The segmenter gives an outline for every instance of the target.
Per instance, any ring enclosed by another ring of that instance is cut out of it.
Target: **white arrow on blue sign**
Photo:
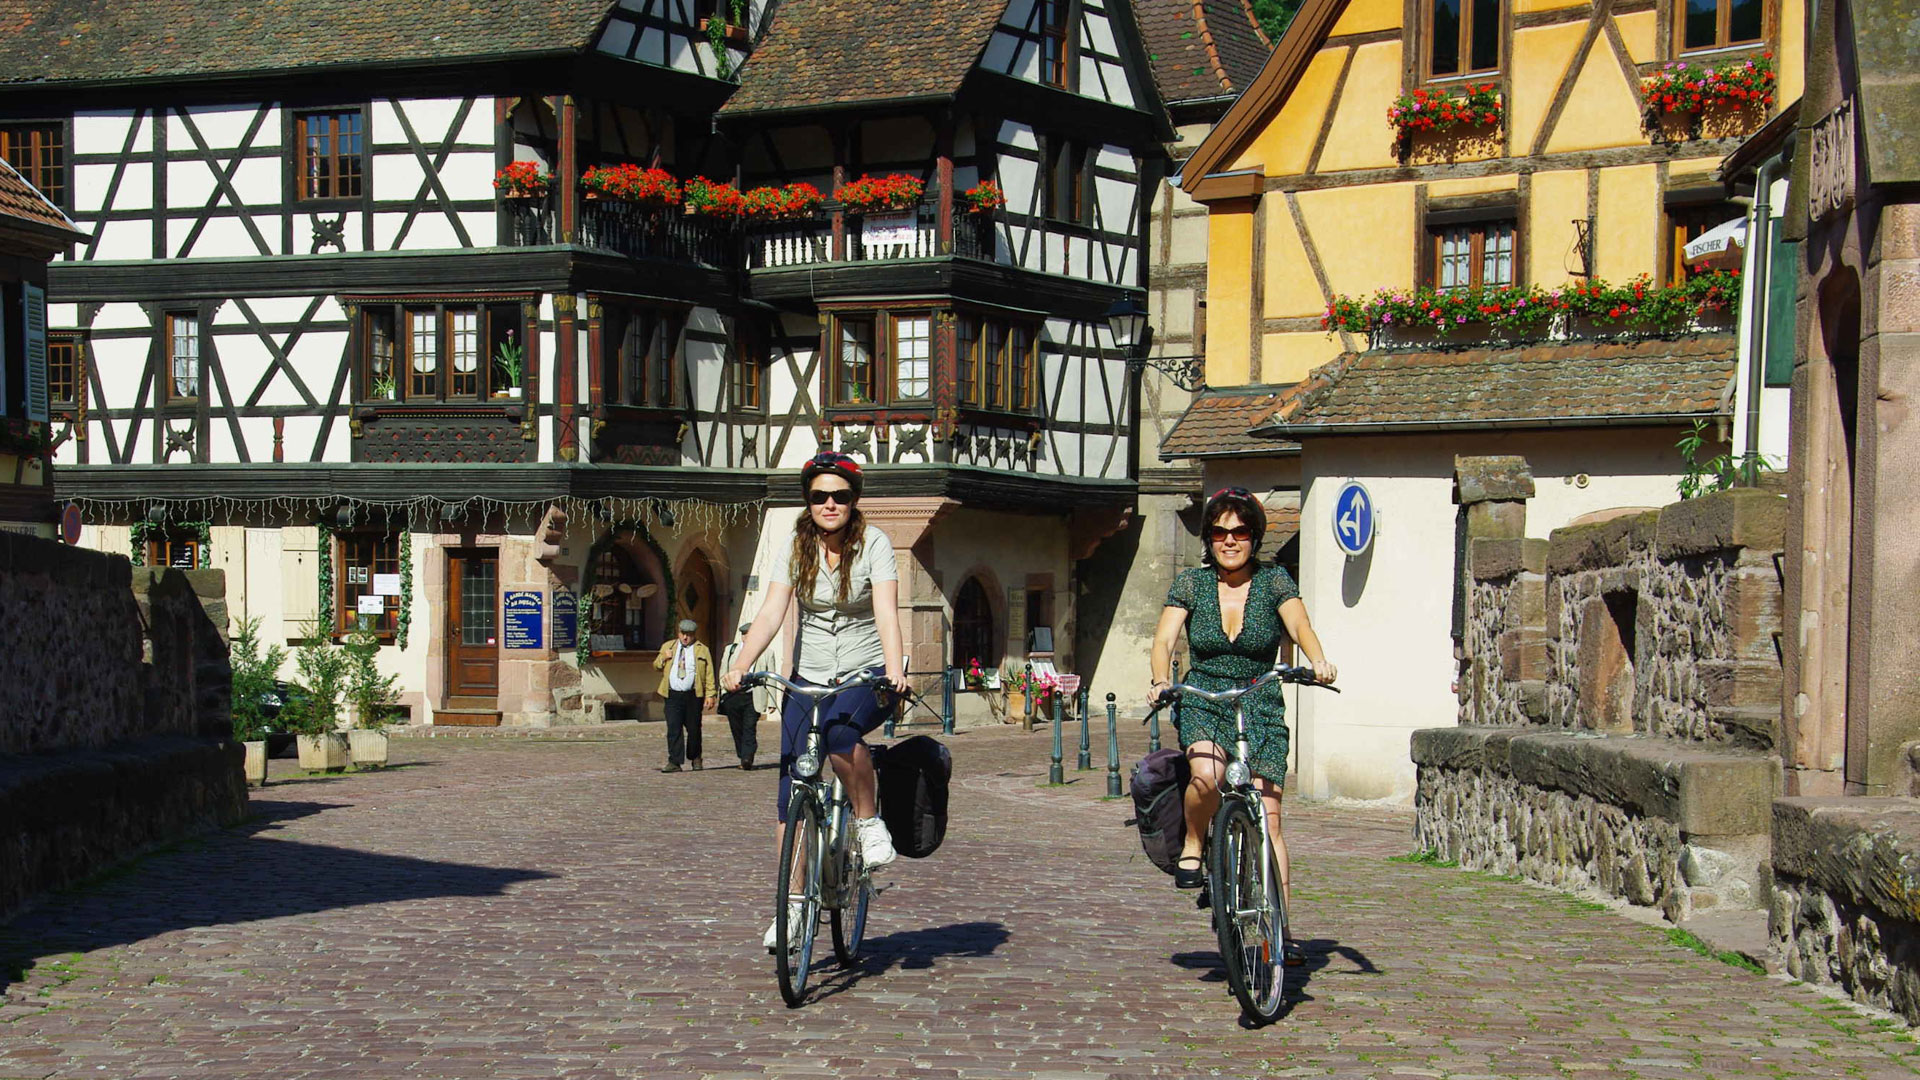
[[[1376,531],[1376,507],[1367,489],[1357,481],[1348,481],[1343,485],[1335,499],[1333,514],[1333,529],[1336,543],[1346,555],[1355,556],[1365,553],[1373,542]]]

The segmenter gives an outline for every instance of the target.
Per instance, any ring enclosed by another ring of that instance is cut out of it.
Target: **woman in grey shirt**
[[[846,455],[825,451],[802,467],[802,485],[809,505],[796,523],[790,559],[774,561],[765,599],[722,682],[729,691],[737,688],[750,663],[763,653],[783,618],[789,597],[797,598],[798,626],[793,657],[795,682],[824,685],[865,670],[884,675],[895,691],[906,691],[902,638],[897,610],[898,576],[892,545],[882,530],[866,524],[858,508],[862,481],[859,463]],[[849,796],[855,818],[855,831],[867,867],[877,869],[897,857],[886,827],[877,816],[875,771],[862,737],[880,725],[890,704],[867,685],[834,696],[825,706],[822,721],[828,755]],[[812,717],[809,701],[790,695],[783,710],[777,809],[784,830],[793,762],[804,742]],[[774,948],[775,927],[768,927],[766,946]]]

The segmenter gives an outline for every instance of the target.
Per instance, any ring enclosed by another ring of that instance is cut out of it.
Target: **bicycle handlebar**
[[[1292,683],[1340,692],[1339,688],[1319,682],[1312,666],[1278,666],[1260,676],[1246,686],[1219,691],[1210,691],[1184,683],[1172,684],[1159,695],[1142,723],[1184,695],[1190,695],[1218,703],[1231,703],[1259,688],[1274,682]]]
[[[797,683],[773,671],[756,671],[743,675],[739,684],[743,687],[773,684],[787,691],[815,700],[822,700],[861,685],[885,682],[885,676],[863,671],[852,674],[835,683],[823,685],[805,685]]]

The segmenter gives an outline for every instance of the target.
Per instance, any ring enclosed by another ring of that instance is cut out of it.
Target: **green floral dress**
[[[1284,602],[1300,595],[1296,585],[1284,568],[1269,566],[1257,569],[1250,583],[1242,627],[1237,637],[1229,640],[1222,625],[1217,576],[1210,567],[1193,568],[1179,573],[1170,590],[1166,604],[1188,610],[1187,630],[1192,664],[1183,681],[1213,692],[1243,686],[1273,668],[1285,632],[1277,611]],[[1283,785],[1288,759],[1289,736],[1280,684],[1274,682],[1241,700],[1245,710],[1252,773]],[[1231,706],[1187,697],[1177,707],[1175,722],[1183,749],[1200,742],[1212,742],[1229,749],[1234,745],[1236,731]]]

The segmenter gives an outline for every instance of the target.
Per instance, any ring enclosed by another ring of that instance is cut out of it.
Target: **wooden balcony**
[[[994,218],[990,215],[954,214],[951,246],[942,243],[939,205],[929,199],[912,210],[886,214],[854,214],[839,210],[775,222],[749,223],[745,228],[745,256],[748,269],[777,270],[803,266],[958,257],[994,261],[995,243]],[[840,226],[843,241],[835,247],[836,223]]]
[[[678,208],[649,207],[617,200],[583,199],[579,202],[577,235],[570,240],[574,246],[639,259],[655,259],[725,270],[740,267],[740,243],[737,223],[688,214]],[[501,236],[502,246],[540,246],[561,243],[557,200],[551,194],[546,200],[503,199],[506,223]]]

